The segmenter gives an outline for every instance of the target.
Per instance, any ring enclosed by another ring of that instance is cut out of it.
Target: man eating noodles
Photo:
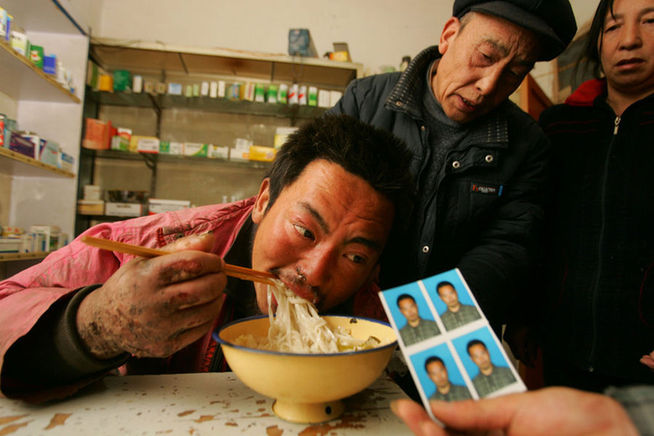
[[[408,172],[408,153],[399,139],[347,116],[331,116],[311,121],[292,136],[278,154],[256,197],[229,204],[207,206],[98,225],[82,234],[138,245],[166,249],[174,253],[148,259],[92,248],[77,239],[34,266],[0,283],[0,387],[4,396],[37,400],[65,396],[118,367],[124,373],[160,373],[217,371],[226,369],[222,356],[210,334],[226,322],[267,311],[267,286],[225,277],[224,262],[271,272],[296,294],[314,302],[319,310],[383,318],[374,282],[381,253],[393,227],[405,221],[398,215],[407,210],[413,187]]]

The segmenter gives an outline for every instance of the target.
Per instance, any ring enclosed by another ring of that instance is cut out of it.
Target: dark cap
[[[542,44],[542,52],[537,60],[541,61],[550,60],[559,55],[567,46],[575,35],[577,28],[575,18],[569,0],[505,0],[501,1],[477,0],[455,0],[453,8],[453,15],[459,18],[470,11],[476,11],[506,19],[537,34]]]

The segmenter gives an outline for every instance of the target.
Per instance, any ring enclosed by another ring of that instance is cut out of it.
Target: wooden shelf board
[[[27,260],[36,260],[45,258],[51,252],[32,252],[28,253],[0,253],[0,262],[20,261]]]
[[[80,99],[60,84],[51,76],[36,67],[25,57],[14,51],[7,42],[0,40],[0,78],[0,91],[17,100],[68,102],[80,103]]]
[[[75,174],[47,164],[0,146],[0,173],[16,176],[43,177],[61,177],[74,178]]]
[[[245,51],[210,48],[187,47],[143,42],[131,42],[127,44],[123,41],[104,38],[94,40],[91,51],[102,67],[110,71],[117,69],[127,69],[133,72],[145,74],[169,73],[182,73],[192,75],[212,74],[274,82],[288,82],[309,83],[317,87],[343,88],[353,79],[362,75],[362,64],[347,62],[338,62],[317,58],[293,57],[280,54],[258,53]]]
[[[132,160],[155,159],[159,162],[179,162],[183,161],[213,164],[217,163],[224,166],[229,166],[237,168],[258,169],[267,168],[271,166],[272,162],[258,161],[234,161],[217,158],[164,154],[149,154],[137,153],[115,150],[93,150],[85,149],[84,152],[94,154],[96,158],[105,159]]]

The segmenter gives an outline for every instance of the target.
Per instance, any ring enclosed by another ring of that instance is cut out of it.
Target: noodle
[[[316,307],[309,301],[299,297],[292,292],[280,280],[275,280],[276,286],[268,286],[268,309],[270,326],[267,337],[257,338],[250,334],[242,335],[235,340],[236,344],[254,348],[295,353],[335,353],[345,351],[356,351],[371,348],[380,341],[372,336],[365,340],[355,338],[347,331],[340,326],[332,330],[324,319],[319,316]],[[273,294],[277,303],[277,311],[273,315],[272,300]]]

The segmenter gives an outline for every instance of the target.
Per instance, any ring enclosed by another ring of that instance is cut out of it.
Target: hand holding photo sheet
[[[430,400],[454,401],[492,397],[509,393],[526,391],[526,387],[511,364],[502,346],[458,269],[454,269],[431,277],[381,292],[380,297],[390,322],[398,336],[398,341],[426,410],[431,414]]]

